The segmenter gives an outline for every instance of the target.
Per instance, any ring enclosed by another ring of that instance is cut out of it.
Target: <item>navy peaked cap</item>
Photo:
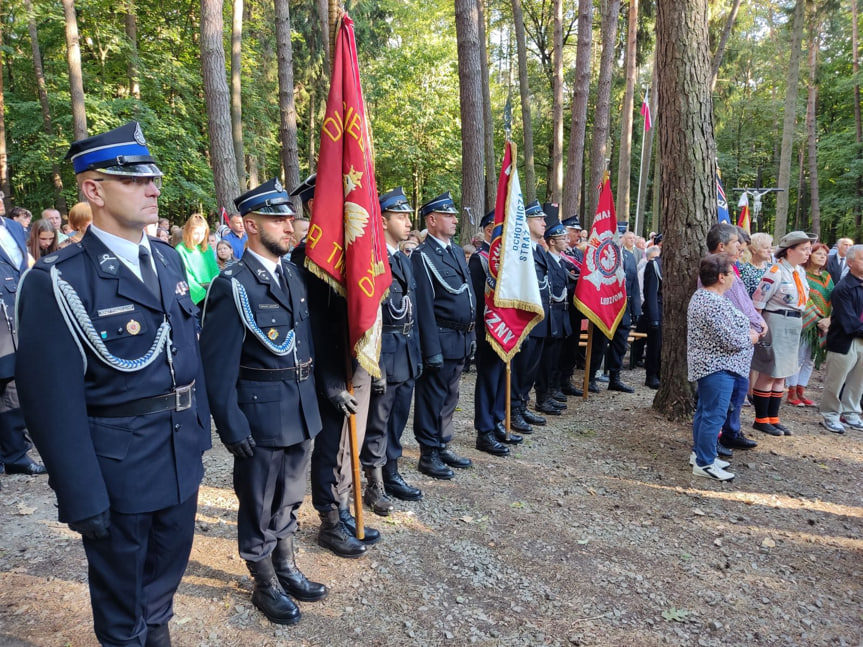
[[[293,197],[299,196],[302,203],[304,204],[314,197],[314,193],[316,180],[316,174],[312,174],[299,185],[290,192],[290,196]]]
[[[413,209],[403,191],[403,187],[397,187],[397,188],[383,194],[379,195],[379,200],[381,212],[387,211],[396,212],[413,212]]]
[[[296,212],[287,193],[278,179],[272,179],[233,200],[241,216],[251,212],[274,216],[291,215],[296,215]]]
[[[527,205],[526,204],[525,211],[526,217],[544,217],[545,214],[538,200],[535,200]]]
[[[484,228],[489,225],[494,223],[495,213],[495,209],[493,209],[484,216],[480,222],[480,229]]]
[[[115,129],[74,142],[66,155],[66,160],[71,160],[76,174],[91,170],[113,175],[144,176],[162,177],[162,173],[151,156],[139,123],[130,122]]]
[[[574,215],[562,221],[562,223],[565,227],[580,230],[582,229],[578,216]]]
[[[420,215],[425,216],[434,212],[454,214],[458,213],[450,192],[445,192],[422,205],[420,208]]]

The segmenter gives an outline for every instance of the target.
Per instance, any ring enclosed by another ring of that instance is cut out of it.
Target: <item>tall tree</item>
[[[786,232],[789,205],[790,201],[790,177],[794,135],[797,112],[797,101],[802,37],[804,24],[804,14],[805,0],[796,0],[790,46],[790,54],[788,64],[786,91],[778,179],[777,186],[781,189],[778,193],[775,219],[774,236],[778,241]]]
[[[855,155],[858,165],[855,171],[855,200],[853,208],[855,226],[856,230],[855,239],[860,240],[863,235],[863,178],[859,169],[859,162],[861,158],[861,149],[863,149],[863,119],[861,119],[861,95],[859,79],[859,55],[858,0],[851,0],[852,14],[852,69],[854,81],[854,105],[856,150]]]
[[[6,214],[11,206],[11,191],[10,187],[6,136],[5,113],[5,99],[3,89],[4,63],[5,56],[3,48],[3,29],[5,21],[0,15],[0,190],[3,194],[3,201]]]
[[[560,203],[563,186],[563,87],[564,80],[563,67],[563,11],[562,0],[553,0],[553,24],[552,65],[553,69],[552,84],[553,97],[552,108],[552,157],[549,178],[550,200],[555,203]]]
[[[246,187],[245,178],[245,162],[243,135],[242,110],[242,51],[243,29],[243,12],[244,4],[243,0],[233,0],[232,15],[231,56],[231,83],[230,87],[231,103],[232,136],[236,165],[236,171],[241,190]]]
[[[497,177],[495,168],[494,127],[491,100],[489,70],[490,64],[487,50],[486,21],[483,6],[484,0],[476,0],[479,17],[478,24],[482,81],[483,105],[485,160],[485,202],[483,212],[475,216],[477,228],[483,215],[495,206],[496,200]]]
[[[708,229],[716,214],[716,185],[715,146],[712,122],[712,97],[710,89],[710,66],[707,0],[681,0],[675,3],[657,2],[657,26],[656,63],[658,74],[659,147],[661,151],[661,219],[664,236],[662,257],[663,293],[663,337],[673,343],[664,343],[662,350],[660,386],[652,406],[673,419],[683,419],[693,412],[692,390],[687,375],[686,344],[673,342],[687,337],[686,304],[696,287],[693,269],[698,266]]]
[[[578,32],[575,77],[574,97],[571,110],[571,119],[565,188],[563,197],[562,214],[564,218],[578,214],[581,201],[584,173],[584,159],[586,124],[590,83],[593,11],[593,4],[591,0],[578,0]]]
[[[231,125],[230,96],[226,75],[225,56],[223,41],[224,36],[223,5],[222,0],[201,0],[201,61],[208,125],[210,160],[213,171],[217,206],[230,209],[234,199],[240,194],[240,190],[234,153]]]
[[[620,7],[620,0],[607,0],[602,17],[601,37],[602,49],[597,89],[590,157],[590,179],[588,208],[585,216],[587,221],[591,223],[598,203],[600,185],[608,162],[607,158],[610,121],[610,106],[611,86],[616,38]]]
[[[277,53],[279,88],[279,99],[281,151],[281,164],[284,170],[286,186],[293,187],[299,185],[299,156],[297,136],[297,118],[294,97],[293,53],[291,38],[291,26],[289,10],[289,3],[282,0],[275,0]],[[299,207],[299,201],[295,198],[295,206]]]
[[[808,5],[809,30],[808,39],[808,56],[809,78],[807,98],[806,125],[808,148],[808,154],[810,189],[810,214],[812,231],[816,234],[820,234],[821,227],[820,208],[820,196],[818,186],[817,126],[816,119],[817,84],[817,55],[821,41],[821,28],[819,12],[816,1],[809,0]]]
[[[624,75],[625,79],[625,86],[623,104],[621,114],[621,129],[618,164],[616,209],[618,221],[628,221],[630,214],[630,186],[633,120],[634,94],[636,79],[636,59],[638,8],[638,0],[630,0],[627,22],[627,37]]]
[[[529,203],[536,199],[536,181],[534,157],[533,129],[531,114],[530,89],[529,85],[527,55],[524,19],[520,0],[512,0],[513,19],[516,38],[520,95],[524,142],[523,153],[525,167],[524,190],[524,197],[525,203]]]
[[[733,0],[732,8],[727,18],[726,23],[716,50],[713,57],[711,76],[711,91],[715,88],[716,82],[724,53],[730,35],[740,6],[741,0]]]
[[[79,37],[77,17],[73,0],[62,0],[65,22],[65,31],[67,47],[67,60],[69,75],[70,93],[73,122],[73,133],[76,141],[87,137],[87,122]]]
[[[137,100],[141,100],[139,72],[139,66],[140,62],[138,52],[138,41],[137,36],[138,30],[135,0],[126,0],[124,20],[126,37],[129,49],[129,54],[127,66],[128,88],[129,95]]]
[[[462,211],[471,214],[477,224],[484,214],[484,133],[482,81],[479,39],[479,16],[475,0],[455,0],[456,32],[457,36],[462,149]],[[467,243],[476,228],[471,226],[469,218],[461,217],[461,244]]]

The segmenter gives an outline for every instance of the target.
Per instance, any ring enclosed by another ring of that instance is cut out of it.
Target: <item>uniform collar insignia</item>
[[[42,259],[44,263],[49,264],[51,264],[58,260],[59,256],[55,254],[49,256]]]
[[[117,275],[119,271],[119,262],[117,258],[110,254],[102,254],[99,259],[100,268],[105,272],[112,275]]]

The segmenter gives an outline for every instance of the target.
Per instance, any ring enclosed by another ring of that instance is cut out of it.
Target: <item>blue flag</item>
[[[721,180],[717,176],[718,203],[717,201],[718,222],[720,223],[724,222],[731,223],[727,200],[725,192],[721,183]]]

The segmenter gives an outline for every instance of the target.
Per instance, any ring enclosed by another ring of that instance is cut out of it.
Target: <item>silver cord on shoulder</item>
[[[233,295],[235,303],[244,325],[269,351],[278,356],[285,356],[292,353],[297,366],[296,341],[296,332],[292,329],[288,332],[283,343],[278,345],[273,342],[261,329],[256,323],[245,288],[236,278],[232,278],[231,282]]]

